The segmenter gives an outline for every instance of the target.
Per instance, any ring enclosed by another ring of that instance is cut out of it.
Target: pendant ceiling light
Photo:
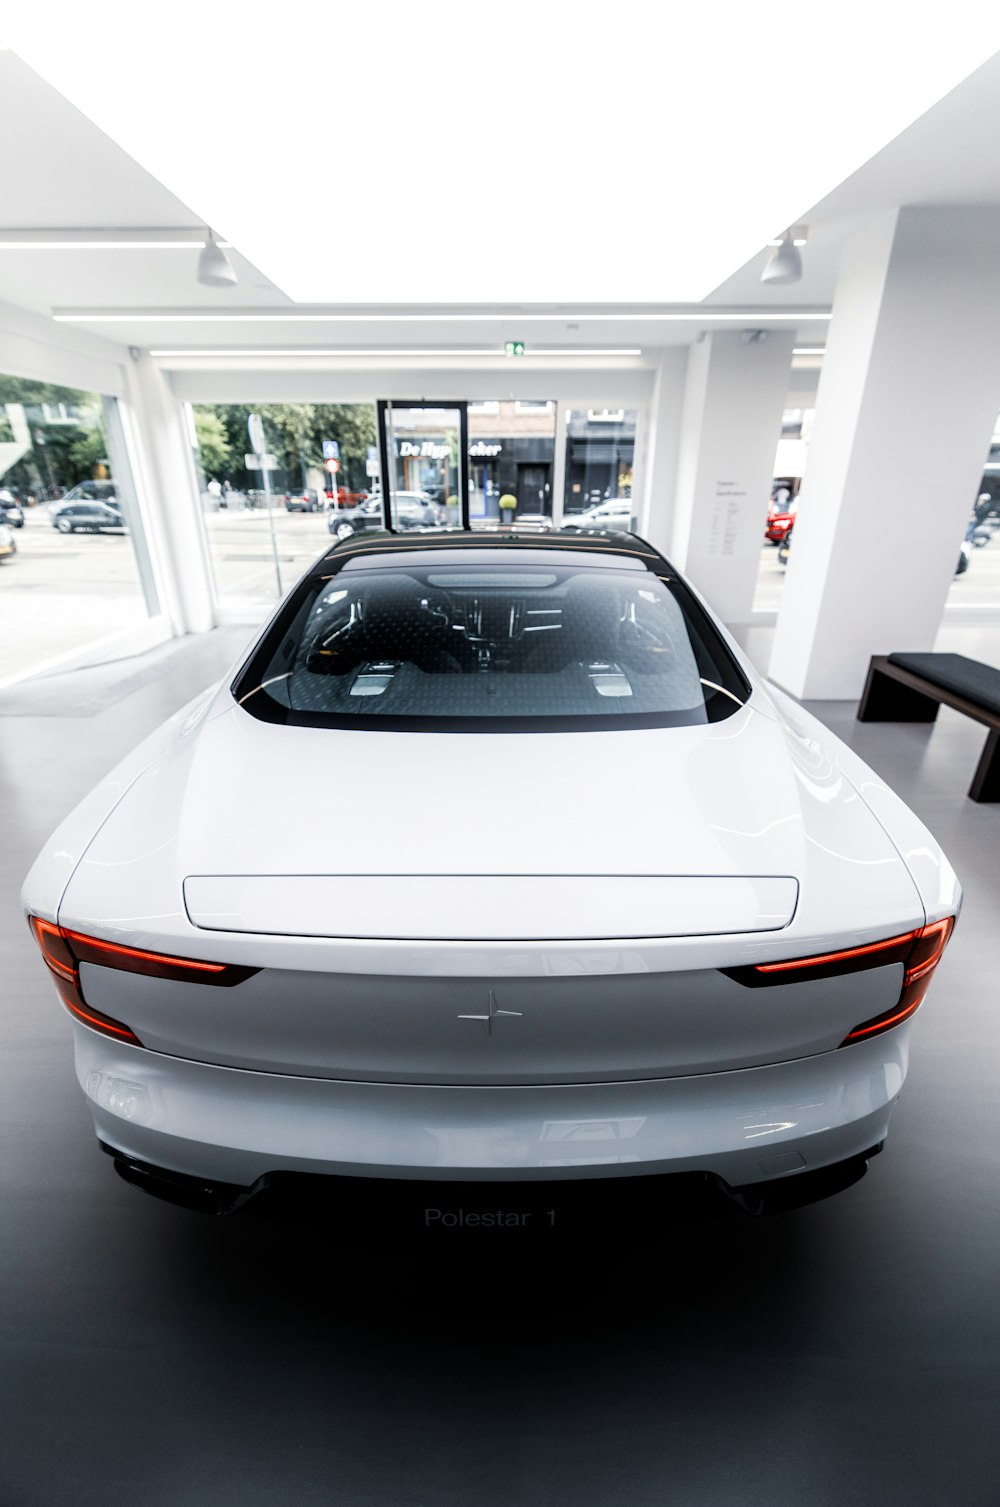
[[[208,230],[205,244],[200,254],[198,264],[198,280],[201,284],[211,287],[218,288],[235,286],[238,281],[237,274],[225,252],[220,246],[213,232]]]
[[[774,244],[770,256],[762,271],[760,280],[762,283],[787,284],[798,282],[802,275],[802,261],[798,247],[805,243],[804,227],[796,227],[785,232],[778,242]]]

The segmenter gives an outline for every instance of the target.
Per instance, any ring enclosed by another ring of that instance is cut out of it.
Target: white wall
[[[749,339],[746,331],[713,331],[691,348],[681,421],[675,504],[670,554],[727,624],[751,622],[763,527],[789,379],[794,331],[771,331],[762,339]]]
[[[124,364],[129,360],[127,348],[119,343],[99,337],[8,304],[0,303],[0,372],[13,376],[46,382],[119,397],[125,390]]]
[[[173,391],[179,400],[197,403],[309,402],[328,403],[422,400],[554,399],[564,406],[586,406],[594,401],[632,408],[648,406],[655,376],[650,368],[603,366],[598,370],[573,368],[514,358],[504,364],[456,369],[428,365],[409,368],[361,366],[336,370],[314,363],[303,369],[256,369],[248,362],[244,366],[194,369],[172,366],[168,359],[152,358],[169,374]]]

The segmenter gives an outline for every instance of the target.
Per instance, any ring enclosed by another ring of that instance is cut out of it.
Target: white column
[[[658,364],[644,432],[640,437],[642,461],[637,471],[641,485],[638,513],[638,532],[664,554],[669,554],[674,509],[681,414],[684,400],[687,347],[675,346],[662,349]]]
[[[568,405],[558,400],[555,404],[555,429],[554,433],[551,514],[553,525],[557,527],[562,524],[564,513],[565,469],[567,442],[566,412]]]
[[[691,348],[683,404],[670,557],[691,579],[719,615],[729,624],[750,622],[776,450],[790,377],[794,331],[708,332]]]
[[[1000,210],[965,208],[903,208],[876,219],[844,248],[819,390],[810,447],[769,673],[772,679],[796,696],[820,699],[857,699],[871,654],[932,649],[1000,405]]]
[[[177,633],[208,631],[214,624],[212,578],[200,513],[201,504],[183,407],[174,394],[167,378],[147,355],[140,355],[128,371],[128,409],[136,441],[137,483],[152,551],[158,563],[158,582],[166,609]]]

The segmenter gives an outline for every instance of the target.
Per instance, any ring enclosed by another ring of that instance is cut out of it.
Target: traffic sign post
[[[339,442],[328,439],[322,439],[322,451],[325,469],[332,476],[336,476],[340,469],[340,451]],[[339,505],[339,489],[334,482],[332,503],[335,508]]]
[[[252,413],[247,418],[247,431],[254,455],[244,456],[248,469],[261,471],[265,496],[265,505],[267,510],[279,601],[283,594],[283,588],[277,542],[274,524],[270,478],[270,472],[277,467],[276,456],[267,452],[266,442],[262,420],[258,414]]]

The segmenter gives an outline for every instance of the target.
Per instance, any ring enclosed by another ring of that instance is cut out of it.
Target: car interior
[[[715,720],[738,709],[740,696],[725,688],[726,674],[665,584],[656,577],[610,570],[443,568],[373,571],[345,586],[337,576],[299,609],[259,682],[270,697],[289,709],[357,718],[382,714],[423,717],[611,716],[634,713],[661,713],[688,723]]]

